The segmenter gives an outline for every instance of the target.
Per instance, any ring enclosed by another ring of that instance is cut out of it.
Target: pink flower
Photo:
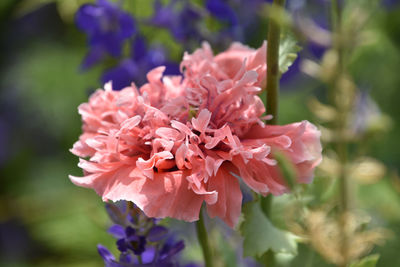
[[[81,105],[79,111],[83,120],[83,133],[70,152],[89,159],[81,159],[79,165],[84,171],[85,176],[81,178],[70,176],[73,183],[94,189],[106,201],[131,200],[150,217],[172,217],[188,221],[197,221],[202,203],[206,203],[208,214],[212,217],[218,216],[232,227],[237,224],[241,209],[242,195],[238,178],[254,191],[265,196],[270,193],[278,195],[288,192],[288,187],[273,156],[274,150],[283,153],[293,162],[297,172],[299,184],[312,182],[314,168],[321,160],[320,132],[308,121],[281,126],[265,125],[263,121],[264,105],[258,96],[265,79],[265,44],[257,51],[238,44],[232,45],[230,49],[214,57],[207,43],[191,55],[185,54],[181,67],[184,71],[184,78],[162,76],[163,67],[156,68],[148,74],[148,83],[138,89],[133,85],[120,91],[112,91],[109,83],[104,90],[98,90],[90,97],[89,102]]]
[[[183,60],[181,64],[181,68],[184,72],[187,83],[187,96],[188,102],[194,109],[201,110],[207,108],[212,114],[212,123],[218,128],[228,124],[234,133],[240,135],[248,131],[251,126],[255,123],[263,124],[261,117],[265,110],[263,103],[257,95],[261,91],[261,87],[265,84],[266,68],[266,41],[263,46],[256,50],[249,48],[238,43],[234,43],[228,50],[214,57],[210,47],[207,43],[203,43],[203,48],[197,50],[191,55],[185,53]]]

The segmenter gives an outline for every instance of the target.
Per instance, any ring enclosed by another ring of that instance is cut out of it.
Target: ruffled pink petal
[[[141,120],[141,116],[137,115],[133,117],[125,120],[121,123],[121,130],[131,130],[139,124]]]
[[[187,150],[188,150],[186,145],[185,144],[181,144],[181,145],[176,151],[175,156],[176,164],[179,169],[183,169],[185,166],[185,161]]]
[[[195,129],[202,133],[204,133],[210,121],[211,116],[211,112],[210,112],[206,109],[202,109],[204,110],[201,110],[197,118],[192,118],[192,124],[194,128]]]
[[[136,163],[137,168],[142,171],[143,175],[151,179],[153,179],[154,175],[154,168],[159,160],[172,159],[173,159],[173,156],[171,152],[167,151],[162,151],[154,154],[150,159],[146,160],[139,158]]]
[[[91,133],[83,133],[80,137],[78,141],[74,143],[73,147],[74,148],[70,149],[70,152],[77,156],[82,157],[94,156],[95,150],[86,144],[86,140],[93,137],[93,134]]]
[[[171,126],[174,128],[187,135],[191,135],[192,133],[192,131],[184,124],[178,121],[172,120],[171,122]]]
[[[248,47],[239,43],[233,43],[228,50],[219,54],[215,56],[215,60],[219,67],[232,78],[236,76],[241,69],[243,62],[246,62],[246,70],[256,70],[259,74],[259,82],[257,86],[261,86],[265,83],[266,63],[266,41],[260,48],[256,50]]]
[[[320,141],[320,131],[313,125],[307,121],[303,121],[304,122],[290,124],[282,126],[274,125],[267,125],[263,127],[256,125],[245,135],[243,142],[247,145],[259,145],[266,144],[272,147],[272,149],[278,150],[284,153],[295,165],[298,176],[298,181],[302,183],[310,183],[313,177],[313,170],[322,161],[322,147]]]
[[[207,204],[207,211],[210,217],[214,217],[218,216],[228,225],[233,228],[238,222],[240,215],[241,211],[242,199],[242,192],[241,192],[238,180],[234,177],[227,171],[223,168],[220,168],[216,176],[210,177],[208,185],[208,190],[218,191],[218,201],[214,204]]]
[[[254,160],[249,160],[246,165],[242,158],[238,156],[234,157],[232,162],[238,170],[240,176],[246,184],[248,186],[256,192],[261,194],[265,196],[269,193],[276,195],[280,195],[289,191],[284,181],[279,169],[277,166],[271,166],[262,161]]]
[[[141,171],[129,166],[120,166],[120,168],[110,172],[91,174],[81,178],[70,176],[71,181],[75,184],[81,186],[94,189],[105,201],[110,200],[114,201],[123,200],[131,201],[144,211],[147,216],[152,217],[161,218],[170,217],[191,222],[198,220],[199,212],[203,201],[203,197],[194,193],[189,187],[186,177],[187,173],[182,171],[157,173],[154,174],[154,179],[152,180],[142,175]]]
[[[266,183],[258,181],[253,175],[249,167],[247,166],[242,158],[238,156],[237,156],[232,159],[232,163],[234,164],[237,169],[237,173],[245,183],[248,187],[249,187],[254,191],[261,194],[265,195],[269,192],[269,188]]]
[[[196,194],[191,190],[189,188],[186,178],[187,173],[183,171],[178,171],[174,172],[155,173],[154,179],[145,182],[139,194],[146,197],[146,201],[143,203],[139,203],[134,199],[128,199],[135,203],[145,212],[147,216],[152,217],[161,218],[170,217],[191,222],[198,220],[199,212],[204,198]]]
[[[216,203],[218,199],[218,192],[214,190],[212,191],[210,191],[206,189],[204,184],[203,183],[198,186],[197,186],[193,183],[192,182],[191,190],[196,194],[203,197],[203,198],[206,203],[211,205]],[[189,177],[191,176],[188,176],[188,181],[192,180]],[[193,174],[192,175],[193,177]]]
[[[155,132],[157,135],[165,139],[170,140],[178,140],[178,139],[182,140],[183,138],[183,137],[180,132],[172,128],[164,127],[159,127]]]
[[[205,161],[206,165],[205,167],[206,167],[207,174],[210,176],[216,175],[220,167],[224,161],[224,159],[219,158],[215,158],[211,156],[207,156]],[[207,180],[209,179],[205,179],[205,182],[209,181]]]

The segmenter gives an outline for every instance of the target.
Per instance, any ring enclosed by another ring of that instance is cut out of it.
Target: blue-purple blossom
[[[100,62],[106,54],[116,57],[121,56],[122,46],[127,39],[133,36],[136,31],[136,27],[133,17],[128,13],[122,11],[118,5],[107,0],[97,0],[96,4],[85,4],[80,7],[76,14],[75,18],[77,27],[88,35],[88,43],[90,47],[90,50],[83,62],[81,68],[86,69]]]
[[[395,8],[400,6],[400,2],[397,0],[382,0],[382,5],[387,8]]]
[[[131,45],[131,52],[132,54],[130,58],[123,59],[118,65],[104,72],[101,78],[102,82],[104,83],[112,81],[114,91],[115,90],[120,90],[134,82],[139,86],[146,82],[146,75],[148,71],[158,66],[162,65],[166,67],[166,71],[164,73],[167,75],[176,75],[180,74],[178,64],[169,60],[168,61],[167,53],[163,47],[159,45],[151,45],[149,49],[143,36],[137,36]]]
[[[143,212],[134,205],[128,206],[126,202],[122,201],[116,204],[106,204],[106,209],[115,225],[111,226],[108,231],[111,234],[117,239],[116,244],[121,256],[117,259],[108,249],[101,245],[98,245],[98,251],[107,267],[134,266],[163,266],[180,267],[176,255],[184,249],[184,245],[183,241],[176,241],[173,235],[171,235],[166,227],[159,225],[157,219],[146,217]]]
[[[221,0],[207,0],[206,3],[206,7],[207,9],[210,13],[221,21],[226,23],[231,27],[236,26],[238,23],[238,19],[236,13],[233,9],[228,3],[227,1]]]
[[[215,46],[224,49],[234,41],[238,41],[247,43],[255,41],[256,43],[265,38],[262,37],[266,35],[265,29],[261,27],[263,18],[260,12],[267,1],[263,0],[206,0],[206,8],[209,14],[217,21],[221,24],[221,28],[218,29],[218,34],[213,34],[210,41]],[[262,36],[259,40],[254,40],[254,36],[255,38]]]
[[[200,7],[195,6],[188,1],[176,0],[170,1],[167,5],[163,5],[160,0],[156,0],[154,3],[154,13],[148,21],[149,24],[168,29],[176,40],[182,43],[185,48],[192,46],[190,45],[198,46],[199,42],[205,38],[202,29],[203,28],[200,24],[203,20],[205,13]]]
[[[87,34],[90,48],[81,66],[82,69],[87,69],[100,62],[108,55],[116,58],[121,57],[123,45],[129,40],[131,46],[130,55],[125,55],[114,65],[104,71],[101,77],[102,83],[112,81],[114,90],[118,90],[131,85],[132,81],[138,86],[145,84],[148,71],[161,65],[166,67],[165,75],[175,75],[180,74],[178,64],[170,60],[168,53],[163,46],[152,43],[148,45],[144,37],[138,34],[132,39],[136,32],[135,20],[131,15],[123,11],[120,6],[107,0],[97,0],[96,4],[85,4],[78,11],[76,15],[76,25]],[[233,41],[244,41],[246,33],[249,27],[258,23],[260,18],[257,14],[265,0],[216,0],[206,2],[206,8],[194,4],[188,1],[178,0],[172,0],[165,4],[158,0],[154,1],[154,13],[150,18],[145,20],[148,24],[167,29],[176,40],[182,44],[184,50],[191,50],[199,45],[201,41],[206,40],[219,49],[224,49]],[[212,17],[221,23],[221,27],[217,35],[205,26],[206,17]],[[245,10],[241,7],[245,5]]]
[[[109,228],[108,232],[118,239],[117,243],[118,249],[122,252],[126,253],[130,251],[137,255],[141,255],[145,251],[146,241],[146,236],[137,233],[139,232],[130,226],[124,227],[120,225],[114,225]]]

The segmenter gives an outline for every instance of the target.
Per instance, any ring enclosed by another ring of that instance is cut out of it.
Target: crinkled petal
[[[218,192],[218,199],[216,203],[212,205],[210,204],[207,205],[207,210],[210,217],[214,217],[218,216],[228,225],[233,228],[237,224],[241,212],[242,196],[238,180],[234,177],[227,171],[223,168],[220,168],[215,176],[210,177],[208,185],[208,190]]]
[[[152,180],[143,175],[139,169],[131,166],[122,166],[119,168],[109,172],[91,174],[84,177],[76,177],[70,176],[71,181],[75,184],[81,186],[94,189],[105,201],[110,200],[114,201],[123,200],[131,201],[144,211],[147,216],[152,217],[161,218],[170,217],[192,222],[198,220],[200,208],[205,196],[196,194],[190,189],[186,178],[189,172],[181,171],[155,173]]]

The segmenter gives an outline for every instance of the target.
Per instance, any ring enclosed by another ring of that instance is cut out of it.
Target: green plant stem
[[[348,145],[345,136],[346,127],[348,116],[348,109],[333,100],[336,105],[339,115],[337,119],[336,128],[339,137],[336,146],[336,151],[340,162],[339,185],[339,190],[340,194],[339,199],[339,214],[338,223],[340,228],[341,242],[341,253],[343,257],[343,261],[340,266],[344,267],[348,266],[349,261],[349,257],[348,253],[349,249],[349,237],[347,231],[347,222],[349,207],[349,183],[347,175]],[[340,87],[340,82],[345,76],[344,50],[345,48],[343,43],[344,33],[342,27],[342,10],[338,0],[332,0],[332,22],[334,37],[334,41],[333,46],[337,53],[338,60],[337,71],[332,87],[332,91],[333,95],[343,93]]]
[[[339,207],[340,208],[339,221],[341,240],[341,253],[344,259],[341,267],[347,267],[349,260],[348,250],[349,252],[349,237],[347,231],[349,204],[349,188],[346,169],[347,161],[347,145],[345,141],[340,141],[337,145],[337,150],[340,161],[339,191],[340,192]]]
[[[270,124],[277,124],[278,118],[278,108],[279,86],[280,73],[279,70],[279,55],[280,35],[281,31],[280,26],[275,20],[271,19],[270,18],[268,26],[267,47],[267,78],[266,93],[267,97],[266,102],[267,113],[273,116],[272,120],[269,121]],[[273,5],[279,8],[284,8],[285,0],[274,0]]]
[[[136,256],[138,257],[138,261],[140,265],[141,264],[143,263],[141,255]]]
[[[268,123],[274,125],[278,123],[279,92],[279,82],[280,78],[279,63],[279,54],[280,40],[281,28],[277,21],[269,18],[267,41],[267,60],[266,58],[267,65],[266,106],[267,114],[274,116]],[[269,218],[270,216],[272,200],[272,195],[270,194],[266,197],[261,198],[260,205],[265,215]],[[271,267],[275,265],[275,256],[272,250],[268,250],[263,258],[266,267]],[[274,0],[272,5],[278,8],[284,8],[285,0]]]
[[[205,263],[205,267],[213,267],[214,265],[213,266],[212,256],[208,240],[208,237],[204,222],[202,210],[201,210],[199,215],[199,219],[196,224],[196,227],[198,240],[201,246]]]
[[[263,212],[268,218],[270,217],[272,202],[272,196],[273,195],[269,194],[265,197],[262,197],[260,201],[261,203],[261,208]]]

